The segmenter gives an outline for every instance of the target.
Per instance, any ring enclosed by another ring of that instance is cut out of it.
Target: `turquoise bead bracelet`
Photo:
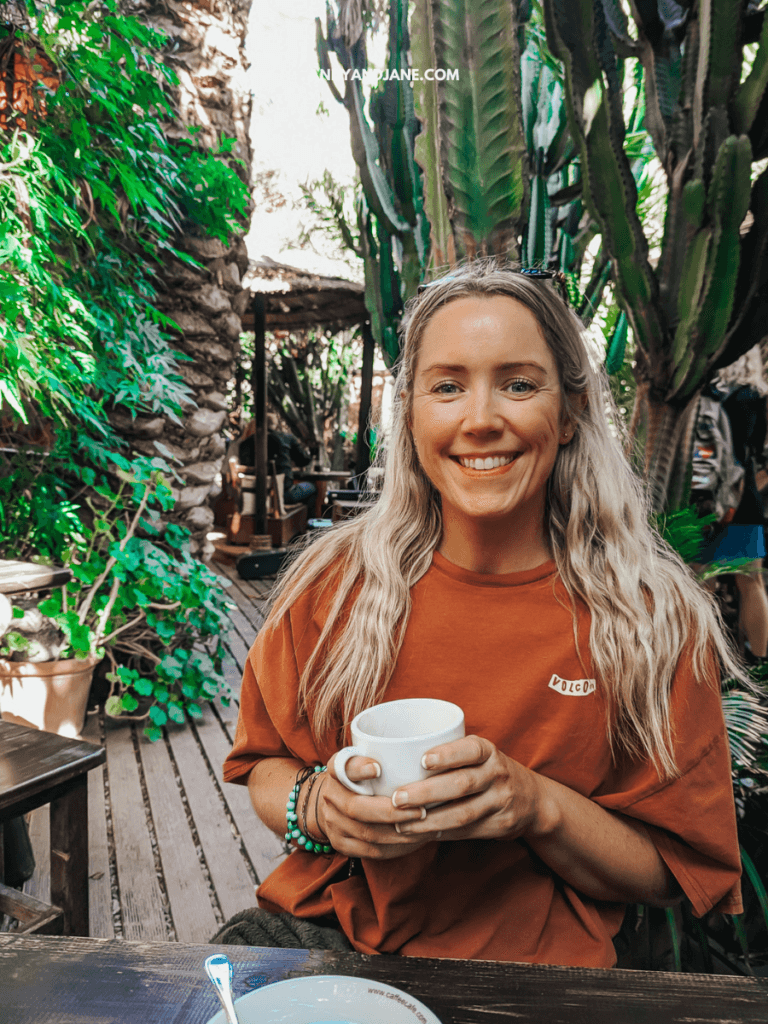
[[[286,845],[290,846],[291,842],[295,840],[299,847],[309,852],[317,854],[329,854],[334,852],[330,844],[318,841],[305,834],[299,826],[298,813],[298,802],[301,786],[309,777],[311,780],[305,803],[304,826],[306,830],[306,803],[309,799],[312,787],[318,779],[319,775],[326,771],[326,767],[318,765],[312,770],[306,770],[299,775],[286,804],[286,814],[287,830],[285,834]]]

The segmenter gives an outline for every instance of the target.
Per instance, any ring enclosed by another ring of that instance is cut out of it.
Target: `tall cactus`
[[[581,199],[579,155],[569,131],[561,67],[546,48],[540,2],[528,0],[414,0],[411,27],[415,109],[423,127],[416,139],[415,155],[424,173],[425,209],[431,225],[431,270],[483,252],[517,259],[530,266],[555,266],[567,272],[576,288],[587,246],[598,230]],[[579,298],[580,312],[588,316],[598,305],[608,277],[608,260],[601,252],[595,262],[595,273]],[[429,78],[429,70],[439,68],[447,77]]]
[[[429,245],[429,225],[423,209],[421,176],[414,160],[414,142],[419,126],[415,116],[411,85],[403,73],[409,68],[409,38],[406,0],[390,0],[388,62],[387,75],[372,92],[368,120],[361,80],[368,67],[362,21],[343,19],[343,30],[329,3],[325,37],[320,22],[316,20],[317,49],[321,70],[331,71],[330,53],[334,51],[346,74],[344,95],[340,94],[331,78],[328,83],[335,98],[345,106],[349,114],[352,151],[362,183],[364,198],[358,209],[358,224],[363,252],[366,285],[365,302],[371,316],[372,331],[386,361],[391,366],[398,356],[397,326],[404,302],[415,293],[424,273]],[[339,2],[340,15],[345,5]]]
[[[701,388],[721,366],[728,365],[765,336],[768,318],[768,170],[752,179],[754,162],[768,156],[768,19],[747,0],[691,0],[683,6],[671,0],[648,0],[632,3],[633,33],[619,0],[544,0],[549,47],[564,64],[570,127],[580,153],[584,202],[598,223],[610,259],[617,299],[632,329],[636,345],[638,396],[633,423],[645,452],[645,468],[655,506],[660,510],[676,507],[686,500],[693,409]],[[619,54],[638,58],[644,68],[648,127],[667,179],[668,194],[662,250],[655,267],[650,261],[645,231],[636,210],[637,194],[625,146]],[[749,75],[741,83],[746,44],[759,43]]]
[[[520,84],[520,46],[513,4],[490,0],[416,0],[412,24],[414,69],[420,73],[415,86],[416,103],[423,123],[416,153],[426,170],[428,208],[441,236],[445,234],[445,209],[450,220],[453,248],[457,257],[491,253],[518,256],[520,227],[527,197],[526,150],[522,127],[522,108]],[[441,81],[430,81],[427,76],[432,69],[459,74]],[[435,248],[440,258],[448,255],[449,244],[442,250],[439,237]]]

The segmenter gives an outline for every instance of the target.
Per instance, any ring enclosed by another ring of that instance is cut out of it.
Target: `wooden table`
[[[87,772],[105,762],[106,753],[103,747],[7,722],[0,721],[0,878],[2,874],[2,823],[50,802],[50,886],[52,903],[63,911],[64,935],[87,935],[89,923],[88,880],[88,829]]]
[[[315,518],[320,518],[327,490],[328,484],[334,482],[339,483],[348,481],[354,474],[348,471],[330,470],[324,470],[294,469],[293,476],[295,482],[301,481],[314,482],[318,488],[315,503]]]
[[[0,1024],[205,1024],[220,1007],[201,966],[208,955],[225,952],[234,963],[234,996],[275,981],[316,974],[359,976],[394,985],[422,1001],[445,1024],[681,1024],[764,1024],[768,1018],[768,984],[762,980],[726,977],[548,967],[480,961],[443,960],[321,952],[167,943],[131,943],[115,940],[0,935]]]

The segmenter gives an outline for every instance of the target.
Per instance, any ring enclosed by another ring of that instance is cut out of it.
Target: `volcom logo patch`
[[[593,693],[596,688],[596,679],[567,680],[554,674],[547,686],[562,694],[583,696]]]

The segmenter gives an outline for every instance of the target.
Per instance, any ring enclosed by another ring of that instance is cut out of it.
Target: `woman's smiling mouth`
[[[451,456],[456,461],[464,468],[483,472],[508,466],[521,454],[519,451],[505,455],[482,457],[473,457]]]

